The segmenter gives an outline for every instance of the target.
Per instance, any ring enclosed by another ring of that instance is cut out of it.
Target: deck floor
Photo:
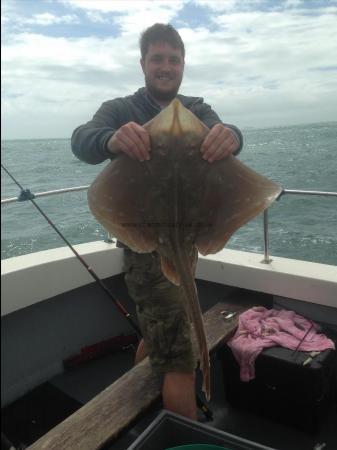
[[[31,396],[26,399],[28,407],[25,419],[27,423],[21,422],[21,440],[13,443],[25,442],[27,444],[34,441],[51,427],[71,413],[91,398],[96,395],[96,391],[101,389],[111,382],[112,377],[126,370],[132,362],[133,355],[132,351],[126,351],[122,357],[118,354],[109,356],[70,371],[64,377],[58,376],[47,385],[42,385],[33,402]],[[199,409],[199,420],[207,425],[278,450],[309,450],[314,449],[316,445],[326,443],[325,450],[332,450],[337,448],[337,437],[336,428],[337,418],[336,407],[331,409],[322,421],[318,431],[314,433],[301,430],[249,412],[231,407],[226,401],[224,388],[221,363],[215,355],[212,358],[212,397],[208,406],[213,413],[213,421],[208,421]],[[103,450],[126,450],[132,443],[158,415],[162,409],[162,405],[159,401],[147,411],[148,412],[127,430],[114,442],[105,446]],[[41,413],[41,409],[45,411],[46,405],[54,404],[54,409],[48,420]],[[15,415],[15,410],[11,410],[11,414]],[[34,402],[35,408],[30,408]]]
[[[53,378],[45,385],[33,392],[16,404],[11,405],[4,412],[3,431],[17,446],[20,442],[26,445],[30,444],[71,413],[94,397],[132,367],[134,354],[132,349],[126,349],[71,369]],[[209,406],[214,416],[212,421],[207,421],[199,409],[199,420],[207,425],[278,450],[332,450],[337,448],[337,436],[335,425],[337,421],[337,409],[335,404],[321,422],[317,432],[304,431],[258,415],[233,407],[226,402],[222,369],[222,364],[216,354],[212,354],[212,396]],[[103,450],[126,450],[131,444],[157,416],[162,409],[162,403],[158,401],[135,423],[121,434],[116,441],[105,446]],[[228,293],[228,288],[204,282],[199,282],[198,287],[202,305],[213,303],[223,299]],[[46,418],[47,404],[54,405],[53,417]],[[15,443],[15,428],[20,427],[20,434]],[[198,378],[198,389],[200,393],[201,380]],[[26,402],[23,413],[22,402]],[[320,447],[316,444],[326,444]]]
[[[206,419],[201,410],[198,410],[199,421],[207,425],[257,443],[279,450],[309,450],[318,449],[333,450],[337,448],[337,435],[336,431],[337,415],[336,405],[331,408],[321,421],[317,432],[305,431],[268,418],[259,416],[244,410],[233,407],[226,403],[221,361],[213,354],[212,361],[212,395],[209,406],[213,414],[212,422]],[[128,430],[115,442],[105,446],[103,450],[125,450],[146,428],[157,416],[162,411],[162,405],[160,401],[154,406],[148,410],[148,414],[139,420],[133,427]],[[325,443],[325,448],[317,445]],[[199,380],[199,393],[200,391],[201,380]]]

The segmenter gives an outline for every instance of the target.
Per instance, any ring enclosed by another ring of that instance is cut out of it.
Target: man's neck
[[[154,99],[158,105],[162,108],[164,108],[170,104],[172,100],[166,101],[162,101],[155,99]]]
[[[158,99],[151,95],[147,89],[146,88],[146,92],[151,101],[155,102],[158,106],[162,109],[169,105],[173,99],[167,100],[162,100]]]

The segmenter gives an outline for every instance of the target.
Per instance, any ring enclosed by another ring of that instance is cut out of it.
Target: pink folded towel
[[[291,310],[285,310],[267,309],[263,307],[253,307],[240,315],[237,331],[228,343],[236,359],[240,366],[240,379],[243,381],[249,381],[255,377],[255,359],[264,348],[275,346],[280,346],[295,350],[309,329],[310,330],[298,349],[300,351],[322,351],[330,348],[334,349],[335,345],[333,341],[329,339],[323,334],[318,333],[318,325]]]

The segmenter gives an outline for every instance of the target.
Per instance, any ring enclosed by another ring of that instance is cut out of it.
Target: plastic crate
[[[199,444],[218,445],[225,449],[232,450],[275,450],[259,444],[216,429],[206,425],[188,419],[165,410],[164,409],[127,450],[167,450],[173,447],[181,446],[191,444]]]

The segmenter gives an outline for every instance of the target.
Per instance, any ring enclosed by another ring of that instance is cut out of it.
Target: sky
[[[251,127],[257,128],[329,121],[337,121],[337,0],[149,0],[3,0],[1,4],[2,34],[2,139],[69,138],[74,128],[90,119],[104,101],[131,94],[144,84],[138,44],[140,33],[147,27],[157,22],[170,23],[178,30],[184,40],[186,51],[184,79],[180,89],[181,94],[203,97],[206,103],[210,104],[224,122],[234,124],[243,129]]]

